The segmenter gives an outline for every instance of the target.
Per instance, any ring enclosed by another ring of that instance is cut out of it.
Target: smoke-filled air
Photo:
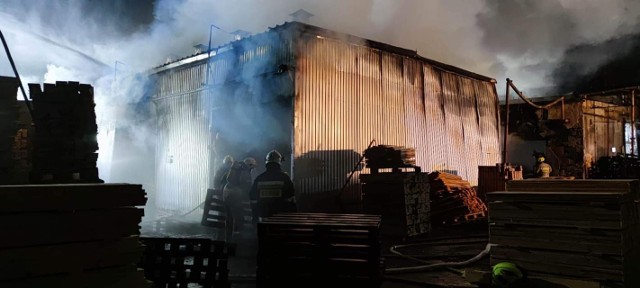
[[[290,13],[302,8],[313,14],[309,24],[374,40],[417,51],[422,56],[496,78],[499,90],[508,76],[529,96],[540,96],[586,89],[591,78],[601,74],[600,68],[633,56],[639,47],[636,35],[639,27],[640,1],[630,0],[516,0],[512,1],[482,0],[467,1],[435,0],[154,0],[125,1],[50,0],[3,0],[0,4],[0,27],[7,40],[24,83],[49,83],[60,81],[76,81],[94,85],[100,149],[99,163],[100,177],[109,182],[136,182],[130,179],[147,179],[154,169],[131,169],[141,175],[120,175],[111,169],[112,162],[128,160],[113,158],[114,132],[119,127],[130,128],[129,143],[121,144],[144,149],[155,137],[137,103],[148,96],[145,73],[151,68],[193,54],[197,44],[208,45],[210,28],[214,24],[211,40],[213,47],[235,40],[231,31],[240,30],[257,33],[291,20]],[[0,58],[0,75],[14,76],[5,56]]]

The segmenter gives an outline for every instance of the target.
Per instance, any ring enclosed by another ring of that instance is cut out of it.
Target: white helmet
[[[245,164],[251,167],[255,167],[257,163],[257,162],[254,158],[250,157],[246,158],[243,161]]]
[[[276,163],[280,164],[282,161],[282,156],[278,151],[274,150],[273,150],[269,152],[266,157],[266,163]]]
[[[228,165],[232,164],[234,161],[233,157],[230,155],[226,155],[228,156],[225,156],[223,160],[223,164]]]

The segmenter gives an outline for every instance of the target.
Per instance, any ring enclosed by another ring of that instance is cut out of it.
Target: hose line
[[[400,245],[395,245],[390,248],[390,252],[405,258],[419,262],[427,264],[428,265],[421,265],[417,266],[405,267],[391,268],[385,269],[385,273],[390,274],[396,274],[418,272],[428,271],[440,268],[448,268],[466,266],[475,262],[481,259],[489,254],[491,247],[497,245],[488,243],[485,249],[477,255],[467,260],[460,262],[449,262],[430,264],[427,261],[403,254],[397,251],[396,249],[406,247],[412,246],[416,246],[416,244]]]

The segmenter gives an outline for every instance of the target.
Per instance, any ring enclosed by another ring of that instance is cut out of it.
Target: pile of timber
[[[56,84],[44,84],[44,92],[39,84],[29,84],[30,95],[33,101],[34,121],[36,126],[31,177],[31,183],[102,183],[98,176],[97,161],[98,156],[97,129],[93,89],[91,85],[81,84],[77,82],[56,82]]]
[[[400,172],[402,173],[390,173],[360,174],[359,178],[362,185],[362,203],[364,213],[382,216],[382,235],[397,238],[405,238],[420,235],[431,231],[429,185],[427,173]]]
[[[257,287],[325,287],[338,284],[345,287],[380,287],[384,270],[384,263],[381,254],[380,229],[381,216],[362,214],[287,213],[282,213],[265,219],[258,224],[258,238],[259,244],[257,268]]]
[[[13,175],[14,159],[12,145],[13,147],[13,140],[18,129],[18,110],[16,96],[18,86],[18,82],[16,78],[8,77],[0,77],[0,161],[0,184],[13,184]]]
[[[409,148],[400,146],[384,145],[378,145],[367,149],[364,153],[366,166],[371,169],[372,173],[377,173],[379,169],[392,168],[392,169],[407,168],[415,168],[418,173],[420,168],[416,166],[416,153],[414,148]]]
[[[471,186],[469,182],[456,175],[437,171],[429,174],[431,206],[431,217],[433,225],[452,225],[481,220],[486,218],[487,207],[483,201],[479,198],[475,189]]]
[[[638,213],[639,185],[638,180],[524,180],[507,182],[507,192],[493,192],[488,194],[490,223],[490,242],[499,246],[492,248],[491,255],[492,264],[504,261],[512,262],[524,268],[532,275],[555,276],[598,281],[613,287],[640,287],[640,217]]]
[[[133,288],[150,287],[144,276],[144,272],[136,267],[141,257],[144,249],[139,240],[139,224],[143,215],[143,209],[135,206],[145,206],[146,200],[145,192],[140,185],[120,184],[69,184],[65,185],[22,185],[0,186],[0,225],[3,235],[0,240],[0,287],[129,287]]]

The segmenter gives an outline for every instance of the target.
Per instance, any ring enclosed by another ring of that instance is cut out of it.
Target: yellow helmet
[[[537,161],[541,163],[545,161],[545,157],[541,156],[540,157],[539,156],[537,160],[539,160]]]
[[[521,270],[515,264],[507,262],[501,262],[492,267],[492,284],[499,287],[507,287],[519,280],[523,278],[524,276]]]

